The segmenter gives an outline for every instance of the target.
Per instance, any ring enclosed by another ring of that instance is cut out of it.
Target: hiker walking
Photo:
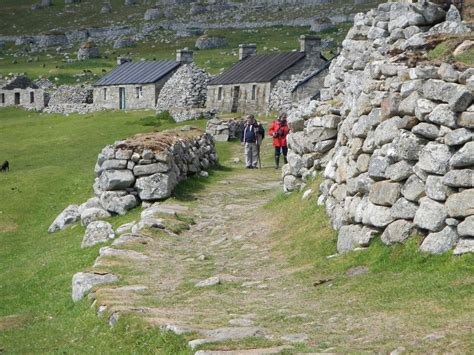
[[[246,118],[246,123],[243,130],[241,137],[241,143],[244,147],[244,152],[246,164],[246,168],[251,169],[257,168],[259,153],[258,149],[259,135],[264,135],[263,127],[259,127],[254,118],[252,114]]]
[[[273,138],[273,145],[275,148],[275,169],[279,169],[279,163],[280,155],[283,154],[284,159],[284,163],[287,164],[287,153],[288,151],[286,138],[289,132],[289,128],[287,122],[287,113],[281,113],[277,120],[273,121],[269,129],[269,133]]]

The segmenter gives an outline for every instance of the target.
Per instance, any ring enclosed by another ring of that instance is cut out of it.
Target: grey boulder
[[[388,225],[384,231],[381,237],[382,242],[387,245],[391,245],[397,243],[402,243],[411,236],[413,231],[414,227],[413,223],[405,220],[397,220]]]
[[[448,216],[447,210],[444,205],[438,202],[434,201],[427,197],[425,197],[420,200],[420,206],[415,215],[414,222],[417,227],[423,229],[436,232],[442,230],[445,225],[445,221]]]
[[[91,208],[85,209],[81,214],[81,223],[83,226],[87,226],[91,223],[98,220],[106,219],[111,217],[111,214],[107,211],[102,208],[93,207]]]
[[[135,178],[132,172],[128,170],[106,170],[100,175],[99,185],[102,190],[107,191],[119,190],[123,190],[129,187],[133,186],[134,182],[135,182]]]
[[[55,232],[57,230],[61,230],[65,228],[71,224],[77,222],[80,218],[79,207],[76,205],[70,205],[62,211],[56,218],[53,222],[48,229],[48,232],[51,233]]]
[[[420,247],[420,251],[425,253],[436,254],[441,254],[446,252],[453,248],[456,244],[459,238],[455,228],[451,226],[447,226],[439,232],[435,233],[430,233],[423,241]]]
[[[102,194],[100,198],[102,206],[108,211],[114,213],[121,215],[125,215],[128,211],[134,208],[138,205],[138,201],[136,197],[123,191],[107,191]]]
[[[72,279],[72,298],[75,303],[82,299],[85,294],[96,285],[114,283],[118,281],[118,277],[112,274],[108,273],[87,273],[79,272],[74,275]]]
[[[83,248],[92,246],[97,244],[102,243],[115,238],[115,234],[110,223],[102,221],[94,221],[89,224],[86,229],[85,234],[81,246]]]
[[[145,201],[150,200],[158,200],[168,198],[171,194],[174,188],[177,184],[177,180],[175,174],[172,172],[167,174],[159,173],[150,176],[138,178],[136,182],[135,187],[138,192],[140,199]]]

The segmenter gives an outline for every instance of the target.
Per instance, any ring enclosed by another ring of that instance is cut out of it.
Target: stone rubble
[[[366,246],[375,235],[380,235],[385,244],[403,243],[415,232],[426,236],[419,251],[437,254],[453,249],[458,254],[474,251],[470,216],[474,215],[474,127],[473,82],[474,70],[455,67],[446,63],[440,65],[427,62],[414,63],[404,59],[419,55],[434,33],[458,33],[465,28],[455,7],[451,7],[447,13],[433,3],[418,4],[386,3],[365,14],[357,14],[352,28],[344,41],[341,53],[331,64],[319,101],[304,102],[290,112],[288,121],[292,131],[288,137],[290,163],[282,168],[284,191],[303,190],[307,180],[321,171],[324,178],[318,203],[325,205],[333,227],[339,231],[337,249],[342,253]]]

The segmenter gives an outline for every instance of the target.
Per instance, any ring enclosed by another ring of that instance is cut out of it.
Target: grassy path
[[[473,329],[474,305],[474,254],[455,258],[450,255],[430,256],[418,254],[416,246],[420,239],[415,237],[405,246],[386,247],[377,241],[369,249],[347,255],[326,258],[335,253],[336,233],[331,230],[323,208],[316,205],[316,193],[303,201],[299,193],[286,196],[280,192],[278,171],[272,169],[270,141],[263,152],[264,170],[246,170],[241,163],[233,163],[234,158],[243,156],[237,143],[217,145],[223,167],[210,172],[209,179],[190,179],[180,185],[173,198],[165,203],[185,206],[196,223],[190,230],[174,236],[151,232],[147,237],[148,244],[122,246],[150,256],[146,263],[130,263],[118,258],[103,258],[101,267],[121,275],[121,284],[97,289],[94,308],[87,298],[75,304],[71,300],[71,278],[74,273],[91,269],[102,245],[83,250],[79,247],[85,229],[79,226],[50,235],[46,231],[49,224],[67,204],[83,202],[92,195],[93,168],[97,154],[104,145],[139,132],[172,127],[172,123],[156,120],[151,112],[112,112],[81,116],[42,115],[16,110],[0,110],[0,160],[10,159],[12,171],[0,176],[0,351],[11,353],[149,353],[192,354],[186,342],[204,337],[196,332],[179,336],[158,329],[165,324],[189,326],[197,330],[227,327],[258,328],[257,337],[203,345],[203,349],[241,349],[293,347],[282,352],[389,352],[402,346],[409,352],[433,352],[470,353],[474,347]],[[112,329],[105,318],[96,317],[97,307],[107,305],[106,316],[118,311],[122,316]],[[125,216],[110,219],[114,227],[139,218],[141,210],[137,209]],[[197,289],[194,283],[218,275],[222,284]],[[318,180],[307,185],[316,192]],[[144,290],[128,286],[144,285]]]

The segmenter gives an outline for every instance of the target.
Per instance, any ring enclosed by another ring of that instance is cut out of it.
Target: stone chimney
[[[256,44],[240,44],[239,47],[239,60],[242,60],[250,56],[255,55],[256,55]]]
[[[125,63],[133,61],[129,58],[123,57],[117,57],[117,65],[121,65]]]
[[[303,52],[307,54],[307,55],[314,56],[314,55],[319,56],[321,52],[322,43],[321,42],[321,38],[319,37],[307,35],[303,35],[301,36],[300,37],[300,52]]]
[[[193,51],[190,50],[186,48],[175,51],[177,52],[176,53],[176,61],[184,64],[188,64],[193,62]]]

